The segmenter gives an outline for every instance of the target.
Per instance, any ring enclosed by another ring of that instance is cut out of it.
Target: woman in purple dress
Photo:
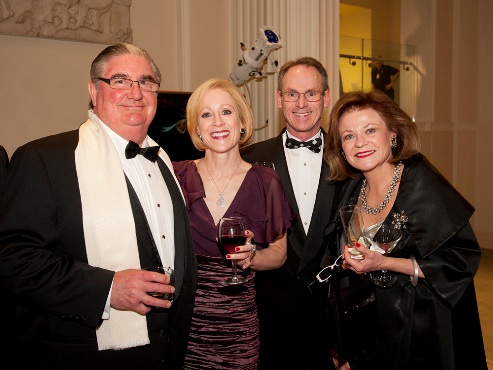
[[[255,296],[254,271],[280,268],[286,260],[287,242],[286,232],[294,216],[277,173],[271,168],[252,165],[242,160],[239,150],[240,146],[248,142],[253,132],[253,116],[247,101],[236,86],[227,80],[212,79],[205,82],[194,91],[187,104],[187,125],[189,134],[196,148],[205,152],[205,158],[189,161],[174,162],[174,168],[186,200],[199,268],[197,292],[184,369],[258,369],[259,327]],[[239,247],[239,254],[225,254],[217,242],[218,224],[221,217],[242,216],[248,235],[247,244]],[[221,282],[232,274],[230,260],[237,259],[242,275],[249,280],[242,285],[224,286]]]

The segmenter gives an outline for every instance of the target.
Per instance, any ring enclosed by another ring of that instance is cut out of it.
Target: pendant
[[[226,203],[223,197],[222,196],[221,194],[219,198],[216,202],[216,205],[221,208],[225,206]]]

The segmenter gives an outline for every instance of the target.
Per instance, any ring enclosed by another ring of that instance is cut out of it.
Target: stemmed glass
[[[244,233],[245,229],[241,217],[230,217],[226,218],[221,218],[219,224],[219,240],[223,248],[229,253],[234,254],[236,253],[235,249],[237,246],[244,245],[246,241],[246,237]],[[237,275],[237,268],[236,259],[231,260],[233,275],[232,277],[222,281],[222,284],[227,285],[235,285],[247,282],[245,278]]]
[[[388,255],[393,249],[402,237],[402,233],[401,228],[394,224],[383,223],[375,234],[372,240],[384,251],[383,255]],[[372,279],[375,285],[379,286],[384,288],[393,286],[396,280],[395,276],[390,275],[387,270],[382,270],[380,274],[376,274],[372,275]]]
[[[356,246],[367,246],[366,239],[364,232],[364,228],[362,212],[360,207],[356,205],[347,205],[342,207],[339,211],[343,228],[344,245],[348,246],[348,250],[352,259],[363,259],[362,254],[357,250]]]
[[[271,168],[275,170],[275,164],[272,162],[268,162],[265,161],[261,162],[255,162],[254,165],[260,166],[267,167]]]

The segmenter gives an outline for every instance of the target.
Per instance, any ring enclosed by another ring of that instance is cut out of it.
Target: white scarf
[[[91,116],[79,129],[79,142],[75,152],[75,160],[82,204],[83,218],[83,225],[88,261],[90,265],[114,271],[118,271],[126,269],[140,269],[140,263],[134,221],[126,181],[119,157],[113,144],[103,128],[96,121],[91,120]],[[99,350],[114,349],[122,349],[149,344],[146,317],[133,311],[123,311],[110,308],[110,316],[96,331]]]

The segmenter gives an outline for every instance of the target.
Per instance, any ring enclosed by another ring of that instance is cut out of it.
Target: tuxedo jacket
[[[9,169],[9,178],[0,202],[0,290],[13,296],[16,307],[14,348],[18,350],[16,362],[32,358],[40,368],[130,369],[135,368],[157,369],[162,367],[165,360],[174,361],[172,366],[169,361],[166,366],[180,368],[184,355],[193,306],[197,272],[190,231],[184,203],[175,181],[169,181],[171,174],[161,159],[159,164],[172,198],[175,218],[175,301],[169,310],[155,311],[146,316],[151,344],[118,351],[97,351],[96,330],[102,322],[102,315],[115,272],[88,265],[84,236],[81,200],[75,163],[75,153],[80,133],[76,130],[33,141],[19,148],[13,155]],[[142,207],[128,180],[129,196],[136,225],[136,231],[141,267],[160,263]]]
[[[347,349],[354,351],[350,369],[483,369],[487,367],[474,284],[474,278],[480,263],[481,250],[470,222],[474,208],[421,153],[403,161],[404,166],[393,206],[384,222],[391,223],[395,214],[406,216],[401,239],[392,251],[390,257],[409,259],[413,255],[426,278],[418,280],[417,285],[413,287],[408,274],[392,273],[397,282],[390,288],[376,288],[375,293],[376,304],[371,319],[358,322],[356,326],[350,329],[351,335],[359,339],[357,345],[350,344]],[[349,202],[353,204],[357,202],[362,183],[362,178],[350,181],[355,182]],[[332,233],[332,238],[339,238],[341,227],[340,218],[336,221],[338,233]],[[328,245],[337,245],[335,241]]]
[[[306,234],[299,216],[299,209],[294,192],[284,152],[283,135],[285,129],[276,137],[244,147],[241,152],[243,158],[250,163],[261,161],[273,162],[281,180],[290,204],[298,216],[288,231],[288,257],[283,270],[294,278],[298,277],[306,281],[313,278],[320,269],[321,259],[325,251],[324,242],[324,231],[328,224],[333,210],[333,201],[335,193],[343,184],[332,184],[328,182],[329,170],[328,165],[323,160],[319,179],[308,180],[318,182],[318,188],[310,225]]]
[[[343,183],[328,183],[329,169],[326,163],[322,161],[320,177],[316,179],[306,179],[306,181],[316,181],[318,185],[317,193],[309,229],[306,233],[299,217],[299,211],[285,157],[283,136],[284,130],[279,136],[243,148],[241,152],[244,159],[252,163],[259,161],[273,162],[284,187],[289,203],[298,216],[288,230],[287,259],[282,267],[275,270],[258,272],[256,276],[257,298],[260,322],[261,345],[260,358],[262,368],[267,370],[280,368],[320,370],[333,368],[326,325],[325,304],[327,293],[326,287],[315,285],[316,291],[310,290],[309,286],[315,279],[315,275],[320,271],[323,256],[327,249],[324,240],[327,228],[331,228],[332,211],[337,208],[334,204],[334,196],[341,191]]]

